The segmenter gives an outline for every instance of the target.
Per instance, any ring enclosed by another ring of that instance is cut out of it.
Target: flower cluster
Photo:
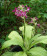
[[[28,8],[26,4],[26,6],[22,5],[19,5],[17,9],[15,6],[15,9],[11,12],[15,12],[15,16],[16,15],[19,17],[23,17],[27,18],[27,13],[29,12],[30,8],[29,6]]]
[[[40,24],[37,24],[37,22],[38,18],[36,17],[30,19],[32,20],[28,23],[30,24],[34,24],[36,27],[36,24],[39,28],[40,26]]]

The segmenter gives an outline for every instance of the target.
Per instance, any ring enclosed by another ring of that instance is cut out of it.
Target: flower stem
[[[25,38],[25,16],[24,18],[24,40]]]
[[[24,18],[24,31],[23,40],[24,48],[25,46],[25,16]]]

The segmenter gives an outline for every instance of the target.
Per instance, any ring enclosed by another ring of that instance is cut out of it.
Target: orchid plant
[[[2,49],[10,47],[12,45],[17,45],[22,46],[20,47],[24,50],[23,51],[15,52],[11,52],[9,51],[4,53],[2,56],[47,56],[47,52],[44,48],[40,47],[36,46],[38,47],[35,47],[33,46],[39,43],[42,43],[47,44],[47,36],[43,36],[40,34],[35,35],[35,28],[34,27],[29,25],[25,23],[25,18],[29,17],[27,15],[28,11],[29,13],[30,7],[26,7],[28,6],[26,5],[27,6],[21,5],[19,6],[17,7],[19,8],[15,8],[12,12],[15,12],[15,16],[16,14],[19,18],[20,17],[24,19],[24,26],[23,26],[18,29],[22,32],[23,38],[21,35],[20,36],[18,32],[14,31],[11,32],[8,36],[8,38],[11,40],[7,40],[7,41],[3,43],[2,48]]]

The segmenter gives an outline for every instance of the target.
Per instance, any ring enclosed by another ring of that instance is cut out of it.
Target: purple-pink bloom
[[[19,17],[23,16],[21,17],[25,16],[27,18],[26,12],[24,12],[21,10],[16,10],[15,15],[19,16]]]
[[[21,15],[21,14],[20,10],[16,10],[15,15],[16,15],[20,17]]]
[[[39,20],[37,19],[39,18],[35,17],[36,20]]]
[[[27,15],[24,17],[27,18]]]
[[[14,10],[11,11],[14,12],[17,10],[16,6]]]
[[[37,24],[38,27],[40,27],[40,24]]]
[[[18,8],[16,8],[11,12],[15,12],[15,16],[16,15],[20,17],[24,17],[24,15],[26,19],[27,17],[27,12],[29,12],[30,8],[29,6],[28,8],[26,4],[26,8],[27,8],[26,10],[24,5],[20,5],[25,8],[22,9],[19,5]],[[21,9],[20,10],[20,8],[21,8]]]
[[[26,11],[27,11],[28,13],[31,8],[29,7],[28,6]]]
[[[26,19],[27,18],[26,11],[24,13],[23,10],[21,13],[23,17],[24,15]]]
[[[25,7],[23,4],[22,7]]]
[[[28,24],[33,23],[32,19]]]
[[[33,23],[33,20],[31,20],[31,23]]]
[[[33,19],[32,17],[31,19]]]
[[[22,16],[26,16],[26,12],[22,12]]]
[[[27,5],[26,6],[27,8]]]

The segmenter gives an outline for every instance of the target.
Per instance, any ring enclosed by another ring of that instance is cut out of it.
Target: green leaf
[[[22,47],[23,45],[23,41],[18,39],[12,39],[14,40],[9,40],[3,43],[2,48],[3,49],[8,47],[12,45],[18,45]]]
[[[25,52],[18,52],[13,56],[27,56]]]
[[[31,40],[32,41],[41,36],[41,34],[38,34],[34,36]]]
[[[8,38],[13,39],[18,38],[22,40],[22,38],[19,34],[18,32],[14,31],[13,31],[9,34]]]
[[[40,36],[37,38],[32,39],[35,41],[32,41],[30,48],[36,44],[41,43],[47,44],[47,36]]]
[[[23,44],[23,39],[22,38],[17,32],[13,31],[9,34],[8,38],[9,37],[11,39],[3,43],[2,48],[3,49],[12,45],[20,45],[22,48]]]
[[[29,43],[30,39],[34,36],[34,27],[26,24],[25,27],[25,36],[24,43],[27,50],[29,47]],[[21,30],[24,37],[24,26],[23,26],[19,28],[20,30],[20,32]],[[27,46],[28,46],[28,47],[27,48]]]
[[[25,38],[29,39],[27,40],[32,39],[30,38],[34,36],[34,31],[35,31],[33,26],[27,25],[25,27]],[[22,31],[23,36],[24,34],[24,26],[23,26],[19,28],[20,30],[21,31]]]
[[[32,44],[31,43],[36,39],[42,35],[40,34],[35,35],[32,39],[31,37],[30,44],[30,48]]]
[[[6,52],[1,56],[13,56],[15,53],[16,52]]]
[[[30,49],[28,53],[32,54],[34,56],[47,56],[47,52],[44,48],[40,47],[35,47],[31,49]]]
[[[26,53],[22,52],[7,52],[2,55],[3,56],[27,56]]]

